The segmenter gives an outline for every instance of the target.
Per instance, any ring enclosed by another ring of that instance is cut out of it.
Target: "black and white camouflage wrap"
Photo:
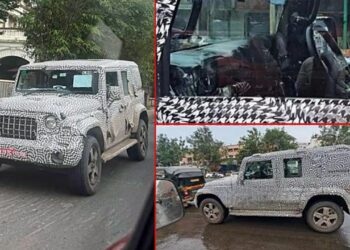
[[[13,161],[26,162],[47,167],[60,168],[68,168],[77,166],[81,159],[84,146],[84,140],[89,130],[93,128],[97,128],[101,129],[103,136],[105,148],[118,142],[108,140],[107,134],[113,134],[110,130],[112,125],[108,115],[119,112],[119,105],[108,105],[106,84],[105,79],[105,69],[112,65],[115,70],[124,70],[130,66],[137,67],[137,65],[131,62],[104,60],[102,61],[68,61],[46,62],[22,66],[21,69],[40,69],[69,70],[96,70],[99,74],[99,92],[95,95],[70,94],[62,96],[58,93],[47,92],[33,93],[29,95],[14,91],[12,97],[4,98],[0,99],[0,116],[26,117],[35,119],[37,124],[36,140],[17,139],[0,137],[0,159]],[[119,88],[120,103],[123,104],[127,98],[132,99],[128,103],[132,106],[133,110],[127,117],[128,123],[133,125],[130,128],[130,134],[137,129],[139,113],[147,109],[143,106],[144,100],[143,90],[132,87],[131,91],[135,93],[135,96],[122,96]],[[57,123],[56,128],[51,130],[46,127],[45,120],[49,116],[55,116]],[[62,164],[55,163],[52,159],[52,153],[61,152],[64,156],[64,160]],[[138,76],[130,76],[133,78]],[[132,81],[135,79],[128,79]]]
[[[242,163],[240,172],[238,176],[228,177],[207,183],[203,189],[200,189],[196,195],[196,203],[202,195],[212,194],[219,198],[232,215],[257,216],[296,217],[302,217],[304,209],[310,199],[319,195],[328,195],[337,196],[343,199],[350,209],[350,190],[349,186],[350,176],[350,146],[338,145],[340,146],[323,147],[319,148],[291,150],[252,156],[244,159]],[[246,162],[262,161],[271,160],[273,169],[273,179],[249,180],[241,181],[246,167]],[[302,172],[302,177],[284,178],[284,160],[301,158]]]
[[[299,124],[297,123],[346,123],[350,122],[350,105],[349,100],[315,99],[296,99],[266,98],[233,98],[211,97],[207,98],[193,97],[165,97],[159,99],[157,106],[157,119],[158,123],[203,123],[222,124],[245,123],[253,124],[264,123]]]
[[[156,5],[156,21],[157,25],[156,29],[157,45],[157,61],[159,62],[162,52],[162,48],[165,43],[169,33],[169,31],[173,16],[178,0],[157,0]]]

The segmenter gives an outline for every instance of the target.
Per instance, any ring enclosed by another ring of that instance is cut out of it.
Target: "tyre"
[[[133,146],[127,150],[128,155],[130,159],[138,161],[141,161],[145,159],[147,155],[148,145],[148,129],[146,124],[144,120],[140,119],[137,132],[136,131],[135,138],[136,138],[138,142]]]
[[[324,233],[331,233],[339,229],[342,225],[344,221],[344,213],[342,208],[334,202],[322,201],[323,202],[318,202],[314,204],[307,210],[306,215],[306,221],[310,228],[317,232]]]
[[[224,208],[222,204],[216,200],[211,198],[207,198],[202,201],[200,205],[200,210],[202,213],[207,222],[211,224],[221,224],[226,219],[227,215],[226,208]]]
[[[101,179],[102,167],[101,153],[100,146],[98,142],[95,138],[91,136],[87,136],[84,147],[81,161],[80,161],[79,165],[72,169],[72,171],[70,175],[71,183],[74,192],[85,196],[89,196],[95,194],[98,187]]]

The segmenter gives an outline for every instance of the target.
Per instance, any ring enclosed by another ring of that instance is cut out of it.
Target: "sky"
[[[246,135],[248,130],[250,130],[255,127],[261,132],[267,131],[265,129],[278,128],[283,128],[290,134],[295,137],[298,143],[308,143],[313,135],[319,133],[320,129],[318,126],[209,126],[213,134],[214,138],[218,140],[223,142],[227,145],[234,144],[238,144],[239,140],[242,136]],[[157,126],[157,134],[166,134],[170,138],[176,138],[181,137],[186,138],[190,136],[200,126]]]

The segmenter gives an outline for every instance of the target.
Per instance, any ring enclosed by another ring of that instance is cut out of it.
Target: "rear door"
[[[304,182],[305,174],[303,170],[303,166],[308,164],[307,159],[299,155],[293,155],[288,157],[278,159],[278,165],[279,185],[277,190],[277,199],[279,204],[282,211],[299,211],[301,206],[301,202],[300,201],[304,186]]]

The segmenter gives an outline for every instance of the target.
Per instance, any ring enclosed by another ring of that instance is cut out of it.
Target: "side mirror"
[[[164,180],[157,180],[156,183],[156,229],[159,229],[174,223],[183,218],[184,214],[184,210],[183,206],[182,201],[176,188],[172,182]]]
[[[121,99],[121,95],[120,88],[116,86],[107,86],[107,96],[108,102],[110,105],[113,101],[117,100],[120,100]]]

